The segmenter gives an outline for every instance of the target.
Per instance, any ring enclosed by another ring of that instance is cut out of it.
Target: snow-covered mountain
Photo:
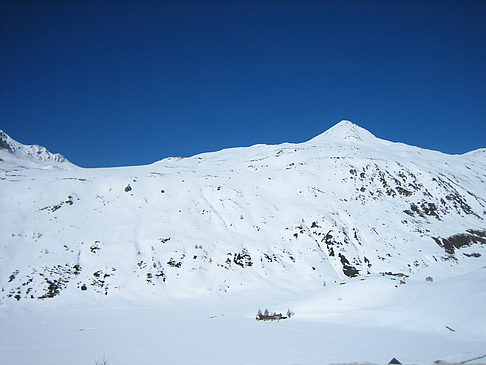
[[[94,169],[80,168],[41,147],[22,145],[1,132],[0,159],[0,363],[50,365],[99,363],[126,364],[275,364],[387,363],[394,357],[407,364],[427,364],[439,359],[457,363],[484,364],[486,334],[486,148],[457,156],[381,140],[351,122],[344,121],[309,141],[301,144],[259,145],[203,154],[188,158],[169,158],[146,166]],[[279,322],[254,321],[258,308],[284,312],[290,307],[297,315]]]
[[[80,168],[38,146],[24,146],[0,131],[1,228],[0,233],[0,280],[2,301],[44,300],[65,296],[171,297],[229,293],[253,288],[274,287],[290,290],[305,290],[373,275],[385,275],[403,284],[409,278],[435,278],[456,276],[486,266],[486,154],[484,149],[461,155],[451,155],[382,140],[351,122],[343,121],[306,143],[255,146],[202,154],[189,158],[168,158],[146,166],[94,169]]]
[[[24,145],[14,140],[4,132],[0,130],[0,151],[2,155],[7,156],[7,160],[13,159],[17,161],[22,160],[32,162],[57,162],[61,164],[67,164],[70,162],[65,157],[58,153],[54,154],[50,152],[44,147],[36,145]],[[53,166],[59,167],[59,164]],[[4,154],[8,152],[8,156]]]

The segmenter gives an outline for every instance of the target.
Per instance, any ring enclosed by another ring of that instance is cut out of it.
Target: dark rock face
[[[14,153],[15,151],[12,145],[8,143],[8,139],[9,137],[2,131],[0,131],[0,149],[4,149],[11,153]]]
[[[455,250],[463,247],[467,247],[473,244],[486,244],[486,230],[482,231],[469,229],[471,230],[467,230],[467,233],[462,233],[451,236],[447,238],[433,237],[434,241],[440,246],[444,248],[446,253],[451,256],[455,255]],[[478,257],[477,255],[473,257]]]
[[[233,258],[233,262],[237,265],[243,268],[245,267],[252,266],[253,264],[251,258],[251,257],[246,249],[244,249],[239,253],[235,253]]]
[[[344,274],[349,277],[355,277],[359,275],[359,271],[353,266],[352,266],[346,258],[345,256],[340,253],[339,255],[343,269]]]

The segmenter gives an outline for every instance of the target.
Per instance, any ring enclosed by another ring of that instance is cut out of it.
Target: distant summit
[[[309,143],[332,142],[342,141],[355,143],[358,142],[363,143],[376,141],[377,139],[374,135],[365,129],[347,120],[343,120],[323,133],[315,137],[309,141]]]
[[[36,161],[45,161],[50,162],[50,161],[62,163],[70,163],[65,157],[58,153],[52,153],[48,151],[45,147],[37,145],[24,145],[16,141],[0,129],[0,151],[5,151],[18,157],[25,158]]]

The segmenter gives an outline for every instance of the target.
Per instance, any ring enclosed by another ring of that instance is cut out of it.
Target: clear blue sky
[[[0,4],[0,128],[23,144],[41,144],[83,167],[118,166],[150,163],[169,156],[187,156],[229,147],[306,141],[343,119],[349,119],[383,138],[450,153],[460,153],[486,146],[486,1],[449,0],[393,1],[284,1],[134,1],[2,0]]]

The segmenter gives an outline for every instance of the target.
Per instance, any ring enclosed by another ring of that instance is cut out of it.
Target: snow
[[[301,144],[259,145],[197,155],[190,158],[168,158],[146,166],[94,169],[79,168],[40,147],[24,146],[2,132],[0,150],[0,339],[0,364],[87,364],[107,358],[111,364],[321,364],[363,362],[385,364],[394,357],[405,363],[459,362],[486,355],[486,223],[486,168],[483,150],[454,156],[381,140],[347,120],[309,141]],[[256,311],[265,309],[285,313],[290,307],[297,315],[278,322],[255,321]],[[445,245],[456,237],[456,246]]]
[[[59,154],[52,154],[44,147],[36,145],[24,145],[14,140],[4,132],[0,130],[0,150],[3,149],[13,154],[18,158],[22,159],[28,163],[32,160],[38,162],[55,162],[59,164],[54,165],[50,165],[53,166],[59,167],[61,165],[67,166],[71,165],[67,159],[63,156]]]
[[[0,362],[7,364],[89,364],[106,357],[113,364],[215,364],[312,364],[345,363],[360,361],[383,364],[396,357],[403,363],[431,363],[438,359],[451,362],[471,359],[484,354],[486,339],[484,311],[486,270],[483,269],[451,282],[443,283],[416,281],[395,287],[395,282],[386,277],[372,277],[342,285],[325,287],[304,295],[273,290],[245,292],[234,296],[222,296],[207,298],[165,298],[159,301],[123,301],[107,299],[94,303],[31,303],[17,307],[9,306],[1,312],[0,351]],[[254,318],[258,308],[266,307],[284,312],[289,305],[295,312],[295,317],[277,322],[258,322]]]

